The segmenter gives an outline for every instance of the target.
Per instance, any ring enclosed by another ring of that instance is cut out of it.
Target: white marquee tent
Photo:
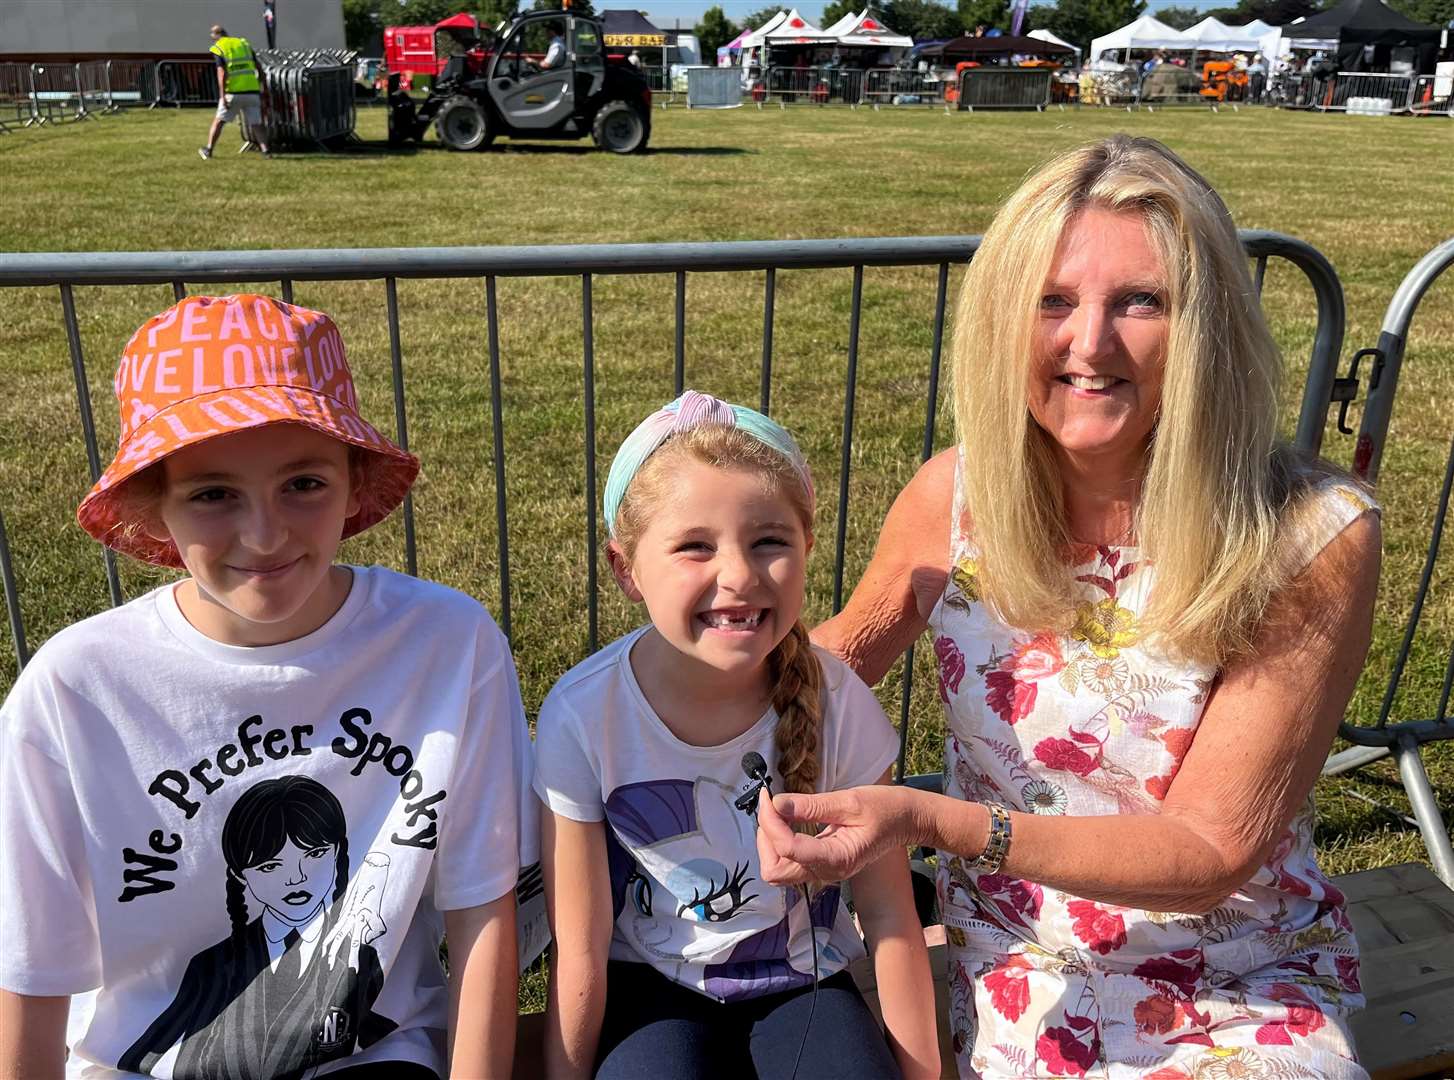
[[[875,46],[888,49],[897,48],[907,49],[913,46],[912,38],[892,31],[875,17],[868,7],[856,15],[850,13],[823,32],[836,38],[842,46]]]
[[[1189,49],[1195,47],[1184,33],[1148,15],[1142,15],[1133,22],[1091,42],[1089,55],[1094,60],[1107,51],[1118,52],[1129,49]]]
[[[1261,32],[1249,27],[1229,26],[1211,15],[1183,32],[1189,40],[1189,45],[1182,47],[1191,47],[1200,51],[1221,52],[1241,52],[1252,53],[1260,50]]]
[[[1294,49],[1309,51],[1336,52],[1340,43],[1337,38],[1328,39],[1304,38],[1297,33],[1297,24],[1305,21],[1305,17],[1300,17],[1284,27],[1272,27],[1261,37],[1259,49],[1267,58],[1285,57],[1291,54]]]
[[[787,13],[781,10],[760,27],[748,34],[739,38],[743,51],[760,46],[764,40],[764,35],[776,27],[787,18]]]
[[[1073,49],[1076,53],[1079,58],[1082,50],[1078,47],[1058,37],[1049,31],[1044,29],[1037,29],[1029,32],[1026,36],[1035,39],[1064,46]]]
[[[830,43],[835,38],[809,23],[795,7],[780,18],[775,17],[757,31],[746,43],[753,45],[770,44],[813,43],[817,42]]]

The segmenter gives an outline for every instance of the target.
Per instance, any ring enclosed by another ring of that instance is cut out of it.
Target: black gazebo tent
[[[1388,7],[1382,0],[1344,0],[1334,7],[1283,28],[1283,37],[1291,39],[1338,39],[1338,66],[1340,70],[1352,71],[1387,68],[1390,50],[1395,47],[1411,47],[1416,50],[1416,69],[1422,73],[1432,72],[1440,35],[1440,28],[1414,21]],[[1364,63],[1364,46],[1374,46],[1373,64]]]
[[[998,56],[1014,54],[1058,58],[1075,56],[1075,49],[1034,38],[1004,35],[978,37],[962,36],[918,50],[916,57],[940,60],[946,64],[962,61],[983,60]]]
[[[637,47],[664,48],[667,43],[665,33],[647,20],[639,11],[626,9],[606,9],[601,11],[605,44],[609,48],[633,48]]]

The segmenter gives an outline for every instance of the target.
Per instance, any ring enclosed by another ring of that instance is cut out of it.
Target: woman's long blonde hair
[[[797,514],[807,536],[812,537],[812,501],[799,475],[784,456],[741,429],[711,423],[674,435],[647,459],[630,483],[617,511],[613,537],[628,562],[634,558],[637,544],[653,512],[669,494],[670,479],[683,461],[696,461],[718,469],[740,470],[758,477],[772,491],[786,497]],[[770,699],[779,716],[775,737],[781,786],[787,792],[814,793],[820,774],[823,673],[800,618],[769,657],[773,687]]]
[[[1155,564],[1155,586],[1148,608],[1138,616],[1139,636],[1157,634],[1159,647],[1172,656],[1217,665],[1246,650],[1271,596],[1286,583],[1295,567],[1278,545],[1280,520],[1304,478],[1290,450],[1276,440],[1276,409],[1282,374],[1281,358],[1264,320],[1230,212],[1208,182],[1157,140],[1118,135],[1058,156],[1023,183],[995,217],[967,273],[957,307],[953,356],[955,414],[963,457],[962,485],[977,554],[980,594],[1005,623],[1029,629],[1064,629],[1074,621],[1076,597],[1066,558],[1070,537],[1052,439],[1030,418],[1027,398],[1040,300],[1061,236],[1076,214],[1089,207],[1138,215],[1163,267],[1169,328],[1159,415],[1148,452],[1134,527],[1144,557]]]

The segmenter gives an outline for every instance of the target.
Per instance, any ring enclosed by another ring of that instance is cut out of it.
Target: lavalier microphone
[[[767,771],[767,764],[760,753],[749,751],[742,756],[741,765],[746,776],[753,781],[752,785],[735,800],[734,804],[737,809],[755,818],[760,792],[765,789],[771,794],[771,778]]]

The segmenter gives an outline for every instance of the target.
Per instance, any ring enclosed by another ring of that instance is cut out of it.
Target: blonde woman
[[[949,941],[954,1045],[962,1076],[1360,1077],[1345,1021],[1360,1002],[1357,950],[1340,895],[1314,864],[1310,792],[1365,657],[1380,556],[1379,511],[1353,482],[1277,442],[1274,419],[1280,367],[1227,209],[1205,180],[1158,142],[1119,136],[1063,155],[1029,178],[995,218],[968,273],[957,316],[955,356],[958,445],[927,463],[893,504],[871,563],[846,609],[813,635],[871,683],[926,629],[931,629],[948,724],[944,795],[888,787],[778,796],[761,811],[764,877],[778,882],[839,879],[889,849],[914,843],[939,847],[939,899]],[[790,831],[803,821],[833,826],[816,836]]]

